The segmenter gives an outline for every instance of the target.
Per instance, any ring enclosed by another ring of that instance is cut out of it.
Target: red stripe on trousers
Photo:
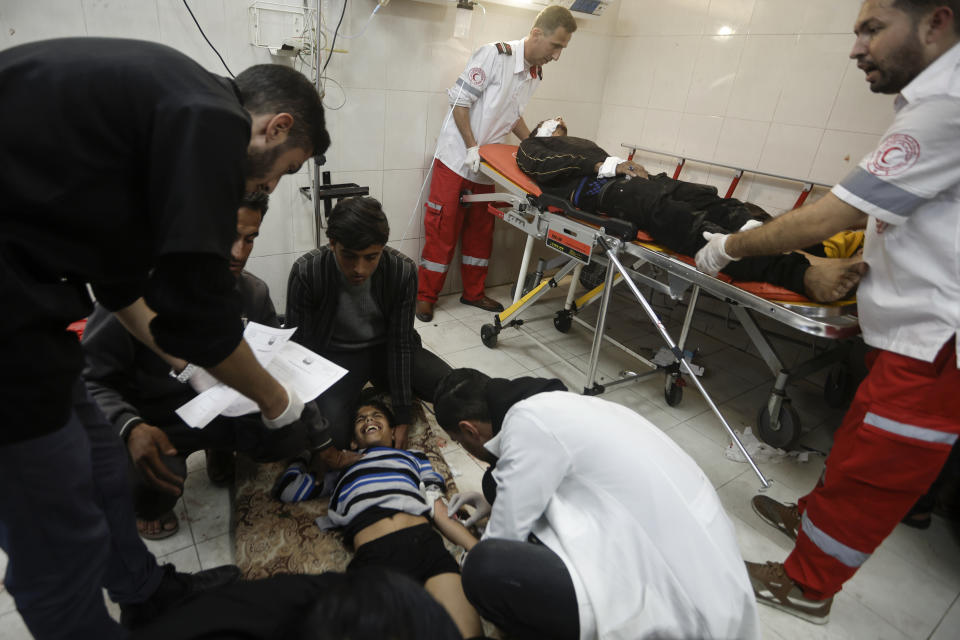
[[[950,444],[928,442],[895,434],[864,423],[867,412],[901,423],[950,434],[960,434],[960,372],[957,368],[955,339],[950,339],[931,363],[878,349],[868,375],[861,385],[835,437],[822,480],[812,492],[798,502],[798,507],[821,531],[850,548],[869,555],[888,536],[917,500],[926,493],[942,468],[951,450]],[[858,569],[844,564],[818,548],[801,529],[795,548],[785,562],[786,573],[802,587],[807,597],[819,600],[835,594]]]
[[[444,265],[450,265],[459,238],[461,242],[461,254],[488,260],[491,254],[494,217],[487,212],[487,203],[475,203],[466,207],[459,205],[460,194],[466,189],[475,194],[490,193],[494,192],[494,185],[476,183],[459,176],[439,160],[435,158],[428,201],[441,206],[439,211],[426,204],[424,217],[425,235],[422,259]],[[488,267],[461,264],[464,299],[475,300],[483,297]],[[432,271],[421,266],[418,272],[418,299],[435,302],[445,280],[446,274]]]

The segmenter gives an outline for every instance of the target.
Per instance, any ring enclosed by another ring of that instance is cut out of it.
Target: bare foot
[[[138,532],[143,538],[155,540],[166,538],[176,533],[179,528],[179,523],[177,518],[173,511],[169,511],[155,520],[147,520],[137,519],[136,522]]]
[[[856,286],[866,272],[867,266],[858,256],[847,259],[838,259],[816,258],[811,260],[811,265],[804,274],[804,285],[807,296],[812,300],[823,303],[832,302],[845,298]]]

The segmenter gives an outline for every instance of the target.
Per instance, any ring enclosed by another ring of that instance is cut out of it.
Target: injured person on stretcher
[[[663,173],[651,176],[638,164],[611,156],[592,141],[567,135],[566,124],[558,117],[538,124],[529,137],[520,143],[516,157],[518,166],[546,193],[564,198],[583,211],[629,220],[667,249],[692,257],[706,242],[705,234],[733,232],[759,226],[771,217],[758,206],[731,198],[720,197],[715,187],[676,180]],[[865,268],[860,256],[864,233],[857,231],[838,234],[828,241],[801,251],[779,255],[751,257],[730,263],[722,272],[736,280],[767,282],[806,296],[815,302],[828,303],[847,297],[856,286]]]

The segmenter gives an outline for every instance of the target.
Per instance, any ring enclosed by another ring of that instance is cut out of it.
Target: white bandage
[[[547,120],[541,123],[539,126],[535,137],[551,137],[560,124],[560,118],[554,118],[556,119]]]
[[[602,164],[597,175],[598,178],[610,178],[616,175],[617,166],[625,161],[624,159],[613,156],[609,156]]]
[[[443,490],[435,485],[425,486],[424,494],[426,502],[430,508],[430,517],[434,517],[434,507],[437,500],[443,498]]]
[[[209,389],[218,384],[218,380],[203,368],[198,367],[191,376],[188,381],[189,386],[198,394],[199,394]]]

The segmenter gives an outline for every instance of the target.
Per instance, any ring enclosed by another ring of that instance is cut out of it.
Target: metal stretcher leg
[[[702,396],[724,427],[729,435],[760,480],[764,488],[769,488],[769,483],[741,442],[737,435],[729,425],[690,367],[689,363],[683,358],[683,353],[673,340],[649,303],[632,280],[624,267],[619,261],[616,254],[616,249],[619,245],[619,241],[598,237],[597,242],[605,252],[609,261],[606,285],[612,284],[614,266],[622,274],[623,279],[658,330],[661,336],[673,352],[679,363],[700,392]],[[605,301],[602,301],[601,317],[598,321],[598,334],[601,333],[601,323],[604,319]],[[595,351],[599,349],[598,342],[599,338],[595,335],[594,346]]]
[[[535,239],[532,235],[528,235],[526,239],[521,265],[514,294],[513,303],[517,303],[523,296],[524,283],[526,278],[533,249]]]

